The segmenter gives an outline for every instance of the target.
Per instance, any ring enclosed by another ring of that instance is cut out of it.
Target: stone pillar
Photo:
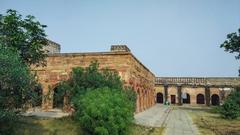
[[[136,110],[137,114],[139,111],[140,113],[139,104],[140,99],[139,101],[140,96],[139,95],[139,91],[137,89],[137,95],[136,106]]]
[[[164,85],[164,93],[165,101],[164,102],[168,101],[168,85]]]
[[[143,111],[142,110],[142,92],[140,88],[140,90],[139,93],[140,91],[139,96],[139,112]]]
[[[205,86],[205,95],[206,105],[209,106],[210,106],[210,90],[209,86]]]
[[[177,86],[178,100],[178,105],[182,105],[182,96],[181,98],[182,94],[182,86],[180,85]]]
[[[54,93],[52,87],[50,87],[51,85],[47,83],[42,85],[43,87],[42,86],[43,91],[42,95],[43,93],[42,100],[42,109],[47,111],[48,110],[53,108],[53,95]]]

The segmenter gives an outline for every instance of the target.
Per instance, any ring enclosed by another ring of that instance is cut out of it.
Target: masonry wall
[[[137,93],[136,112],[140,112],[147,109],[148,108],[155,104],[155,91],[154,87],[155,83],[155,78],[154,74],[149,71],[148,69],[144,68],[143,64],[138,61],[133,55],[130,59],[130,64],[133,66],[130,66],[129,73],[129,85],[133,86],[133,88],[136,92]]]
[[[44,99],[42,107],[45,109],[51,109],[53,105],[52,99],[54,91],[53,90],[57,83],[61,81],[69,79],[69,74],[72,70],[72,68],[77,67],[85,67],[89,66],[92,61],[98,61],[100,69],[106,68],[117,71],[121,77],[122,81],[124,82],[125,86],[129,86],[133,88],[138,93],[138,97],[136,105],[136,112],[139,112],[151,106],[155,103],[154,100],[155,99],[154,92],[154,82],[155,78],[153,74],[143,65],[129,52],[105,52],[101,53],[77,53],[55,54],[51,54],[47,59],[47,66],[43,67],[31,68],[37,73],[38,81],[42,84],[43,88],[43,95],[49,95],[49,100]]]
[[[188,105],[196,106],[206,106],[206,96],[205,89],[207,89],[203,86],[197,86],[185,85],[181,87],[181,93],[185,93],[190,95],[190,104]],[[209,95],[210,99],[209,100],[211,106],[212,104],[212,96],[214,95],[218,95],[220,104],[223,103],[226,98],[230,93],[231,92],[231,88],[227,87],[223,88],[224,87],[219,88],[221,87],[211,86],[213,87],[209,87],[210,92]],[[178,97],[179,97],[177,88],[177,84],[175,85],[171,85],[167,87],[168,94],[167,98],[170,103],[171,101],[171,95],[175,95],[176,97],[176,104],[179,104]],[[163,95],[164,103],[165,101],[165,96],[164,85],[156,85],[155,88],[155,100],[157,100],[157,93],[162,93]],[[204,104],[198,104],[197,101],[197,96],[200,94],[204,95]],[[187,105],[187,104],[182,103],[184,104],[182,105]]]

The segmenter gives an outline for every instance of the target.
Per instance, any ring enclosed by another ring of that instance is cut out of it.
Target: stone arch
[[[203,94],[198,94],[196,99],[196,103],[199,104],[205,104],[205,98]]]
[[[183,99],[183,104],[190,104],[191,102],[190,98],[190,94],[186,93],[186,97],[187,98]]]
[[[159,92],[158,92],[156,96],[156,99],[157,103],[161,103],[162,105],[163,101],[163,93]]]
[[[53,108],[63,108],[64,106],[64,96],[60,96],[59,93],[58,86],[56,86],[53,90]]]
[[[219,95],[215,94],[214,93],[211,97],[211,104],[215,106],[220,104],[220,100]]]
[[[34,90],[36,93],[38,97],[42,97],[43,93],[43,89],[42,85],[38,84],[39,85],[35,86]],[[40,107],[42,105],[43,99],[42,98],[38,98],[37,100],[33,105],[33,107]]]

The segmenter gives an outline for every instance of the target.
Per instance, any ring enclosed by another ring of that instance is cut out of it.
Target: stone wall
[[[85,67],[89,66],[92,61],[98,61],[100,69],[106,68],[117,71],[121,77],[122,81],[123,81],[125,86],[130,86],[138,93],[137,106],[136,112],[139,112],[151,106],[155,103],[154,86],[155,77],[153,73],[152,73],[138,60],[134,56],[131,52],[117,51],[112,52],[108,52],[86,53],[68,53],[50,54],[47,58],[47,67],[35,67],[31,69],[37,73],[38,81],[42,84],[43,88],[43,95],[50,95],[48,100],[43,100],[43,105],[41,106],[45,109],[51,109],[53,106],[53,102],[52,96],[54,92],[53,90],[57,83],[61,81],[69,79],[69,74],[72,70],[72,68],[77,67]]]
[[[223,103],[226,98],[234,87],[240,86],[240,78],[238,77],[209,77],[205,78],[197,77],[198,78],[190,77],[156,77],[155,88],[156,89],[155,94],[156,100],[158,99],[157,94],[160,93],[163,95],[163,102],[168,101],[172,104],[172,96],[175,97],[176,102],[174,103],[180,105],[187,104],[201,106],[208,105],[214,105]],[[184,98],[181,96],[184,94],[189,95],[189,103],[183,102]],[[202,96],[204,101],[200,103],[200,96]]]

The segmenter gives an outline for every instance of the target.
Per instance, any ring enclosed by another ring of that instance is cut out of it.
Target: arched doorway
[[[187,92],[185,98],[183,98],[183,104],[190,104],[190,96]]]
[[[214,105],[215,106],[220,104],[219,96],[217,94],[213,94],[211,97],[211,101],[212,105]]]
[[[39,84],[38,84],[34,87],[34,91],[37,96],[38,97],[34,100],[36,100],[33,104],[32,106],[34,107],[38,107],[42,105],[42,98],[43,90],[41,85]]]
[[[157,103],[163,103],[163,94],[159,92],[158,94],[157,92]]]
[[[205,102],[204,95],[202,94],[198,94],[197,97],[197,104],[205,104]]]
[[[53,99],[53,108],[63,108],[64,100],[64,98],[61,94],[58,89],[58,88],[57,86],[54,90]]]

